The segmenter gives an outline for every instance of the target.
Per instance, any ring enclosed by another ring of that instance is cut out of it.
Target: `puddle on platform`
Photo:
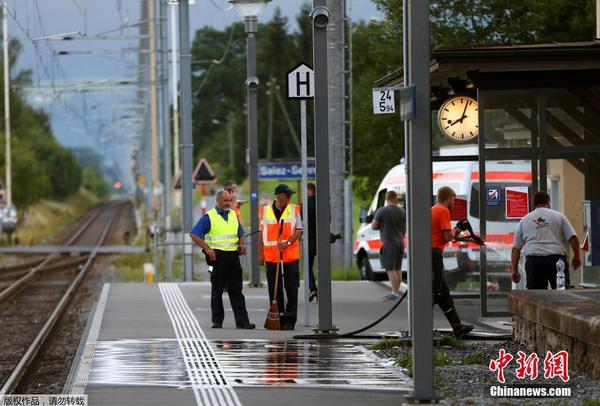
[[[270,386],[275,385],[298,386],[318,386],[408,390],[412,383],[399,369],[378,358],[360,344],[347,342],[321,343],[309,341],[235,340],[209,340],[224,373],[233,386]],[[138,385],[180,387],[191,387],[178,341],[171,339],[155,339],[151,340],[136,340],[102,341],[97,343],[89,383],[99,385]]]

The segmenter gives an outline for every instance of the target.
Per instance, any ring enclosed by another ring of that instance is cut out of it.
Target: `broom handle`
[[[278,247],[278,257],[276,267],[276,271],[274,289],[273,301],[275,302],[277,301],[278,291],[279,270],[281,259],[280,260],[281,255],[281,250],[279,246],[279,244],[281,237],[283,229],[284,219],[279,222],[280,226],[278,232],[279,234],[277,242],[278,242],[277,249]]]

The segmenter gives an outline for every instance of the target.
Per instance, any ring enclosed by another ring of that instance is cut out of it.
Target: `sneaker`
[[[400,295],[394,293],[390,293],[382,298],[383,301],[393,301],[397,300],[400,296]]]
[[[468,333],[472,331],[474,327],[473,325],[465,324],[460,324],[459,326],[453,329],[455,337],[460,340],[464,338]]]
[[[316,299],[318,299],[318,294],[316,290],[315,291],[311,291],[309,294],[309,302],[311,302]]]

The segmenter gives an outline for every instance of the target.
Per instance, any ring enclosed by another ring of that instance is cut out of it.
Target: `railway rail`
[[[48,295],[55,295],[60,298],[39,330],[24,352],[21,352],[12,364],[16,364],[0,390],[0,395],[14,393],[41,349],[47,341],[57,323],[68,308],[71,301],[76,294],[78,289],[86,277],[97,255],[97,249],[103,245],[106,241],[117,214],[125,206],[125,202],[110,202],[96,209],[75,232],[64,245],[73,245],[83,239],[95,239],[94,247],[93,251],[87,256],[66,259],[58,254],[51,254],[42,259],[38,259],[10,267],[0,268],[0,279],[4,276],[12,275],[18,278],[15,282],[0,292],[0,308],[16,299],[26,300],[19,295],[26,295],[29,289],[33,289],[32,283],[42,275],[46,278],[50,275],[57,278],[46,283],[45,289],[51,286],[54,290],[67,287],[63,292],[58,293],[54,292]],[[67,272],[74,268],[78,268],[77,272]],[[66,273],[70,274],[65,282]],[[29,336],[35,335],[35,330]],[[93,235],[89,231],[96,231]]]

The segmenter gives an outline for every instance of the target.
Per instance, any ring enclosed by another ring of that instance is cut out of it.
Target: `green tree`
[[[63,198],[77,191],[81,182],[81,170],[71,151],[59,145],[53,135],[48,116],[45,112],[35,109],[29,105],[20,91],[20,86],[30,83],[31,72],[26,70],[14,73],[14,68],[21,50],[21,44],[13,37],[10,42],[10,61],[12,81],[10,92],[12,147],[12,167],[13,199],[18,208],[23,210],[41,198]],[[0,165],[3,176],[5,172],[5,164],[4,141],[0,147]],[[3,140],[5,136],[4,120],[0,125]],[[4,110],[4,96],[0,100],[0,110]],[[0,85],[3,89],[3,78],[0,78]]]
[[[108,193],[108,188],[102,176],[95,168],[91,167],[85,167],[82,172],[82,187],[99,197],[105,197]]]
[[[193,89],[194,99],[193,114],[195,158],[207,157],[221,178],[243,179],[246,175],[245,153],[247,144],[246,135],[246,88],[244,84],[246,77],[246,36],[242,23],[233,23],[222,32],[205,26],[197,31],[192,46],[193,64]],[[266,157],[269,122],[268,107],[270,101],[267,92],[271,88],[266,84],[273,79],[272,98],[275,118],[273,123],[273,158],[299,158],[299,154],[291,137],[291,131],[284,118],[284,108],[290,118],[291,125],[299,136],[299,108],[297,102],[288,101],[285,96],[285,76],[296,60],[310,61],[312,50],[310,22],[307,17],[310,8],[305,4],[297,19],[301,23],[299,32],[290,33],[288,19],[277,9],[270,21],[259,26],[257,34],[257,68],[260,84],[258,92],[259,157]],[[230,134],[233,134],[234,168],[230,164]],[[275,91],[280,95],[281,103],[275,96]]]
[[[490,44],[513,44],[550,41],[590,40],[594,37],[594,0],[525,0],[521,1],[495,0],[431,0],[431,48],[476,46]],[[402,66],[402,0],[373,0],[386,17],[379,23],[358,23],[354,25],[354,56],[353,60],[354,90],[354,114],[352,118],[354,126],[354,159],[355,189],[364,199],[372,196],[380,180],[391,166],[397,163],[404,154],[402,124],[395,115],[376,116],[372,115],[371,92],[375,80]]]

